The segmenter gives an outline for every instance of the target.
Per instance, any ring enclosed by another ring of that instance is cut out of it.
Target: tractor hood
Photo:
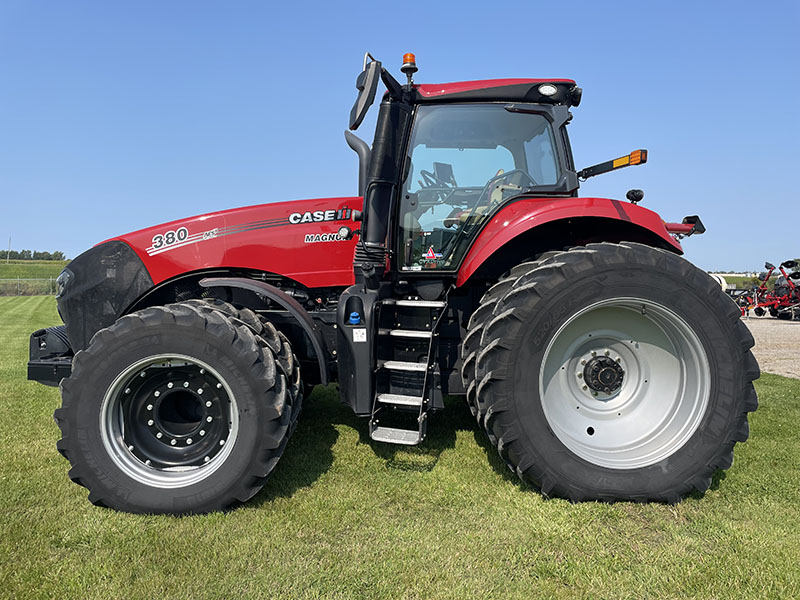
[[[156,285],[171,278],[193,271],[222,268],[255,270],[282,275],[309,288],[352,285],[353,281],[352,265],[355,239],[345,240],[339,237],[338,230],[344,224],[352,225],[353,211],[361,211],[362,197],[347,197],[281,202],[232,209],[182,219],[126,234],[106,241],[123,241],[136,253]]]

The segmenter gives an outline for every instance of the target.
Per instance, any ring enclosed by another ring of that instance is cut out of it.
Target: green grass
[[[457,398],[432,419],[429,438],[421,448],[406,449],[370,443],[365,425],[340,404],[333,389],[318,389],[268,486],[248,504],[228,513],[184,518],[133,516],[91,506],[84,490],[68,481],[68,463],[54,450],[58,432],[51,415],[60,402],[57,390],[24,380],[28,333],[58,322],[52,298],[0,298],[0,563],[0,597],[35,598],[421,598],[800,598],[800,445],[796,431],[800,416],[800,382],[767,374],[757,383],[762,407],[751,417],[751,441],[737,447],[735,464],[703,497],[689,498],[678,506],[580,503],[544,499],[513,479],[477,430],[465,405]]]
[[[7,264],[5,260],[0,260],[0,279],[33,278],[42,278],[57,277],[69,261],[45,261],[23,260],[10,260]]]
[[[749,289],[755,286],[759,285],[757,278],[749,277],[735,277],[722,274],[727,284],[731,285],[735,285],[737,289]]]

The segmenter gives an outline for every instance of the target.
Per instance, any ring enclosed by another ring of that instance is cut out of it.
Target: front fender
[[[651,236],[656,235],[667,247],[682,255],[682,248],[675,238],[668,232],[663,221],[658,214],[650,210],[631,203],[624,203],[616,199],[571,197],[569,198],[525,198],[509,204],[496,213],[484,227],[469,250],[458,273],[457,286],[463,285],[487,259],[509,242],[521,235],[549,223],[581,218],[601,218],[624,223]]]

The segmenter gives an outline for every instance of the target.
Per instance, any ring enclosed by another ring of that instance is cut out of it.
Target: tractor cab
[[[379,78],[388,88],[382,100],[372,150],[367,150],[365,142],[356,147],[351,133],[347,141],[360,153],[364,204],[363,242],[355,260],[356,279],[361,280],[363,263],[368,262],[367,284],[373,288],[379,278],[372,274],[388,257],[391,270],[409,275],[419,272],[456,272],[472,242],[489,217],[510,200],[525,194],[540,196],[576,196],[578,184],[565,127],[571,118],[569,107],[579,105],[582,92],[571,79],[508,79],[437,84],[414,84],[412,76],[417,69],[414,54],[405,55],[402,69],[409,79],[403,87],[370,55],[366,54],[364,70],[357,80],[358,97],[351,113],[350,129],[357,129],[374,97]]]

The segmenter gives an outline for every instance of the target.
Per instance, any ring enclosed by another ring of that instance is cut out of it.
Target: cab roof
[[[418,84],[414,86],[415,94],[414,101],[418,103],[497,101],[530,102],[554,104],[565,104],[569,106],[577,106],[580,101],[581,92],[574,80],[566,79],[493,79],[489,80],[468,81],[439,84]],[[544,84],[550,84],[558,90],[552,95],[541,94],[540,87]]]

